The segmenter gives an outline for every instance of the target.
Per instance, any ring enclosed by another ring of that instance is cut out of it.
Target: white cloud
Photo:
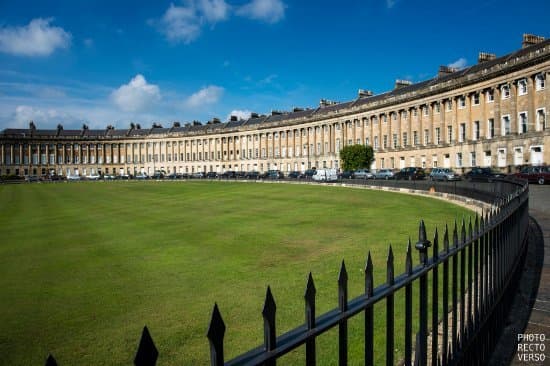
[[[129,83],[121,86],[116,90],[111,93],[111,100],[122,110],[126,112],[132,112],[143,111],[161,99],[160,90],[158,85],[148,84],[146,80],[141,74],[137,74]]]
[[[187,44],[195,40],[200,35],[201,29],[200,19],[197,14],[195,8],[191,3],[188,7],[182,6],[175,6],[172,3],[160,21],[160,29],[165,35],[169,41],[177,43],[180,42]]]
[[[257,20],[263,21],[269,23],[276,23],[284,18],[286,5],[280,0],[253,0],[249,3],[244,5],[237,10],[238,15]]]
[[[244,120],[249,119],[251,115],[251,111],[247,110],[232,110],[226,119],[229,120],[231,116],[236,116],[240,121],[241,119]]]
[[[40,109],[27,105],[18,105],[15,109],[12,119],[13,127],[24,128],[28,128],[30,121],[39,121],[42,123],[54,126],[60,123],[62,124],[66,122],[73,122],[76,120],[82,121],[61,111],[52,108],[44,109]]]
[[[229,12],[229,5],[223,0],[200,0],[198,3],[198,7],[200,11],[206,19],[208,21],[212,23],[223,20],[227,19]]]
[[[453,68],[461,69],[467,66],[467,60],[464,58],[462,57],[447,65],[450,67]]]
[[[212,85],[203,88],[193,94],[185,100],[184,105],[189,108],[198,108],[204,105],[217,103],[221,97],[224,91],[222,87]]]
[[[71,34],[59,27],[50,26],[51,18],[45,19],[41,18],[32,19],[28,25],[19,27],[8,27],[0,29],[0,51],[6,53],[21,56],[47,56],[53,53],[57,49],[69,48],[71,40]]]

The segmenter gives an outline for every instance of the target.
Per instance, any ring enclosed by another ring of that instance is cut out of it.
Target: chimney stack
[[[488,61],[496,59],[496,54],[483,52],[479,52],[478,59],[478,63],[482,63]]]
[[[408,86],[412,85],[412,82],[408,80],[402,80],[398,79],[395,81],[395,85],[394,89],[399,89]]]
[[[443,65],[442,65],[439,67],[438,74],[439,77],[449,75],[459,70],[456,68],[451,67]]]
[[[525,48],[529,46],[543,42],[545,39],[544,37],[531,34],[523,34],[523,37],[522,48]]]
[[[373,96],[373,92],[370,90],[359,89],[358,92],[358,98],[360,99]]]

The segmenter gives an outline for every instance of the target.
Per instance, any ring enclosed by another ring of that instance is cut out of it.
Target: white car
[[[312,177],[312,180],[319,181],[326,181],[328,182],[333,181],[337,181],[338,177],[336,170],[337,169],[317,169],[315,173]]]
[[[80,181],[81,179],[82,178],[78,175],[69,175],[68,177],[67,175],[67,180],[74,181]]]
[[[89,180],[99,180],[100,178],[100,176],[95,174],[93,174],[86,176],[86,179]]]

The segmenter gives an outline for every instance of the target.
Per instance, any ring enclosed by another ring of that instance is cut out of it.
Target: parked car
[[[424,179],[426,175],[424,170],[423,168],[415,167],[406,167],[397,172],[394,177],[398,180],[402,179],[409,180],[420,180]]]
[[[338,177],[336,170],[337,169],[317,169],[315,174],[312,177],[313,180],[318,181],[327,181],[325,182],[337,181]]]
[[[144,180],[149,179],[148,175],[144,173],[140,173],[135,176],[135,179],[142,180]]]
[[[214,179],[218,177],[218,174],[216,172],[210,171],[212,172],[207,172],[205,176],[205,177],[210,179]]]
[[[354,176],[354,171],[344,171],[340,173],[339,172],[338,177],[340,179],[352,179]]]
[[[247,173],[243,171],[240,171],[236,172],[236,177],[239,179],[243,179],[245,178]]]
[[[394,172],[390,169],[379,169],[381,170],[377,170],[374,174],[374,179],[383,179],[387,180],[390,179],[394,179]]]
[[[290,172],[289,172],[287,176],[288,178],[297,179],[302,177],[302,173],[301,173],[298,171],[292,171]]]
[[[550,167],[546,166],[527,166],[520,170],[521,171],[512,175],[516,177],[522,179],[526,179],[530,183],[537,183],[541,185],[545,184],[550,182]]]
[[[224,173],[220,175],[220,177],[225,179],[236,178],[236,172],[234,171],[225,171]]]
[[[316,169],[308,169],[303,173],[301,178],[311,179],[312,177],[315,173]]]
[[[373,174],[367,169],[359,169],[353,172],[353,178],[358,179],[374,179],[374,174]]]
[[[38,176],[34,175],[28,175],[24,177],[25,182],[38,182],[40,180]]]
[[[206,173],[198,171],[200,172],[193,172],[191,175],[192,178],[201,179],[205,177],[205,174]]]
[[[460,175],[459,175],[452,170],[448,168],[433,168],[429,175],[430,179],[430,180],[435,181],[439,180],[446,181],[452,181],[461,180]]]
[[[284,174],[281,171],[277,170],[269,170],[263,174],[262,178],[269,179],[280,179],[284,178]]]
[[[469,181],[476,181],[491,182],[499,178],[504,178],[505,176],[504,174],[494,170],[488,167],[475,167],[465,174],[464,173],[464,178]]]
[[[248,179],[258,179],[260,175],[259,172],[255,171],[250,171],[246,173],[245,178]]]
[[[68,177],[67,175],[67,180],[72,181],[80,181],[81,179],[82,178],[78,175],[69,175]]]

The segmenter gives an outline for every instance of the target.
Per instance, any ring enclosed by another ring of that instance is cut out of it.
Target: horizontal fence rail
[[[264,341],[262,345],[228,361],[224,357],[224,339],[226,327],[218,304],[214,305],[207,334],[210,346],[210,365],[275,365],[280,357],[305,344],[305,365],[315,365],[317,361],[316,339],[327,331],[338,328],[338,365],[348,365],[348,320],[362,314],[364,318],[364,365],[374,365],[374,353],[384,354],[387,365],[395,365],[395,332],[404,333],[404,359],[399,362],[408,365],[483,365],[487,363],[501,331],[516,288],[526,255],[528,220],[528,185],[524,182],[502,180],[491,184],[472,185],[447,183],[435,185],[436,191],[460,195],[493,203],[491,208],[469,221],[455,222],[452,228],[445,227],[441,236],[437,228],[431,241],[427,238],[425,223],[420,221],[416,243],[409,241],[405,260],[405,272],[395,276],[393,249],[389,246],[386,264],[386,281],[375,288],[373,278],[373,262],[369,251],[364,270],[364,294],[348,300],[348,273],[343,260],[338,277],[338,307],[321,315],[316,315],[316,289],[312,272],[308,276],[304,296],[304,324],[278,336],[276,330],[276,302],[268,285],[262,314],[264,322]],[[148,329],[144,327],[134,362],[137,366],[149,366],[157,364],[158,352]],[[377,302],[385,305],[385,350],[375,349],[374,344],[375,321],[374,306]],[[394,295],[404,289],[405,298],[404,316],[404,329],[396,329]],[[402,182],[392,187],[433,190],[434,182]],[[420,262],[413,266],[412,254],[413,248],[419,252]],[[413,287],[418,287],[417,308],[413,307]],[[51,354],[46,361],[47,366],[58,365]],[[413,310],[418,311],[414,316],[418,323],[416,335],[413,329]]]

